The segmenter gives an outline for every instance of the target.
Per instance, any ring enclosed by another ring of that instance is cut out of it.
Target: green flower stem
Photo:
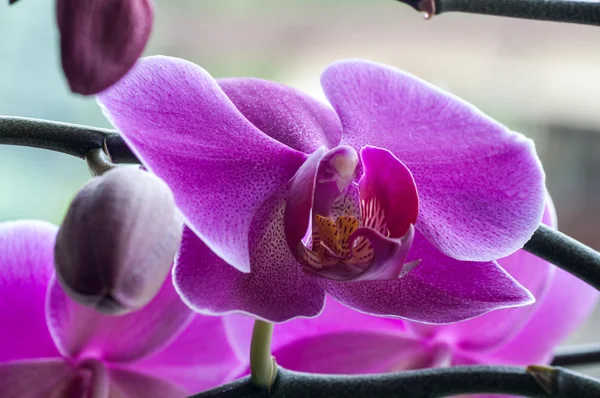
[[[110,157],[107,153],[105,149],[101,148],[95,148],[88,151],[85,157],[90,173],[94,176],[99,176],[112,169],[117,167],[112,161]]]
[[[254,385],[262,389],[270,389],[276,377],[277,367],[274,359],[271,353],[271,343],[274,324],[256,319],[254,325],[250,350],[250,358],[251,380]]]

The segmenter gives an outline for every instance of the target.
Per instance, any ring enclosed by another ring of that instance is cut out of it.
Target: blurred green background
[[[340,58],[365,58],[390,64],[409,71],[470,101],[498,120],[534,139],[546,170],[548,186],[557,206],[560,229],[592,246],[600,249],[600,100],[600,28],[459,14],[445,14],[426,21],[411,9],[392,0],[157,0],[155,29],[146,53],[179,56],[198,63],[215,76],[253,76],[273,79],[300,88],[320,98],[319,73],[326,65]],[[110,128],[93,99],[71,95],[60,70],[53,0],[23,0],[11,8],[4,1],[0,6],[0,114],[41,118]],[[0,221],[27,218],[59,223],[72,196],[89,177],[84,161],[66,155],[28,148],[0,146]],[[583,342],[599,340],[600,315],[599,311],[568,341]]]

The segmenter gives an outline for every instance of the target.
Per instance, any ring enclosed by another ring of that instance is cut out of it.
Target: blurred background
[[[534,139],[547,173],[547,184],[556,204],[561,230],[595,248],[600,249],[600,53],[600,28],[450,13],[426,21],[410,8],[391,0],[156,0],[156,25],[146,54],[162,54],[186,58],[204,67],[214,76],[253,76],[276,80],[302,89],[320,98],[319,74],[326,65],[340,58],[365,58],[389,64],[411,72],[468,100],[499,121]],[[110,128],[93,99],[70,95],[60,69],[53,0],[28,0],[9,8],[5,1],[0,8],[0,114],[41,118]],[[66,155],[28,148],[0,146],[0,221],[29,218],[59,223],[72,197],[89,176],[84,162]],[[600,309],[570,338],[569,343],[600,341]],[[600,367],[586,370],[600,377]]]

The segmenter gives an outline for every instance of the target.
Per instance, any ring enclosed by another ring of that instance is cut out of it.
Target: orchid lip
[[[414,262],[404,270],[404,261],[412,243],[416,211],[413,218],[407,217],[408,223],[403,226],[396,223],[388,227],[390,204],[389,199],[379,196],[387,193],[386,189],[379,189],[382,179],[371,176],[377,171],[378,162],[399,162],[386,151],[372,147],[361,150],[364,171],[372,174],[368,177],[364,172],[358,182],[359,158],[355,150],[349,147],[340,146],[323,155],[317,165],[314,177],[311,216],[311,230],[308,239],[297,241],[295,247],[295,255],[302,265],[303,271],[308,274],[338,281],[351,281],[373,279],[393,279],[403,276],[415,266]],[[413,180],[405,166],[400,163],[394,167],[402,168],[404,175],[411,177],[399,181],[400,185],[408,182],[406,191],[416,193]],[[381,270],[383,266],[391,268],[386,271]],[[389,184],[399,184],[392,179]],[[400,219],[397,215],[390,220]],[[373,158],[386,158],[381,161]]]

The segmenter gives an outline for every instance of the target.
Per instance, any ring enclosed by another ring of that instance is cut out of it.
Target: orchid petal
[[[428,345],[416,337],[399,334],[393,334],[364,330],[360,331],[332,332],[320,335],[313,338],[303,338],[297,339],[273,351],[279,365],[287,369],[313,373],[336,374],[348,374],[383,373],[394,372],[402,370],[424,368],[431,366],[438,351],[428,349]]]
[[[188,228],[184,229],[181,248],[177,258],[174,273],[174,282],[184,301],[197,312],[214,315],[220,315],[235,312],[248,313],[272,322],[283,322],[296,317],[314,317],[320,313],[324,304],[325,293],[316,280],[308,277],[302,273],[300,264],[293,258],[285,239],[283,228],[283,212],[285,205],[287,187],[269,199],[257,213],[252,224],[256,235],[249,237],[252,256],[251,272],[247,274],[242,273],[227,265],[221,258],[214,253]]]
[[[47,322],[58,348],[64,356],[77,357],[88,355],[112,362],[131,362],[148,356],[166,345],[188,325],[194,315],[181,301],[172,284],[171,279],[167,278],[155,298],[142,309],[117,317],[105,315],[89,307],[81,305],[69,298],[56,280],[52,280],[48,291],[47,308]]]
[[[227,381],[227,376],[240,365],[233,349],[230,345],[222,317],[217,317],[196,315],[190,325],[183,330],[176,338],[163,349],[144,359],[128,367],[132,369],[170,382],[185,387],[189,394],[215,387]]]
[[[152,3],[148,0],[57,0],[57,15],[60,39],[62,66],[72,91],[86,95],[93,95],[107,88],[118,81],[131,68],[142,53],[149,38],[152,29],[153,15]]]
[[[590,315],[598,301],[599,294],[597,290],[562,269],[557,269],[551,285],[543,300],[529,321],[511,341],[489,354],[497,362],[522,365],[534,363],[539,364],[548,363],[552,356],[552,351]]]
[[[190,394],[181,387],[161,379],[146,375],[123,368],[111,368],[109,370],[111,385],[109,398],[136,398],[140,397],[149,398],[185,398]]]
[[[287,345],[297,340],[317,338],[322,335],[334,333],[370,331],[380,334],[387,334],[400,333],[405,330],[404,321],[393,319],[373,316],[361,313],[339,303],[330,297],[328,297],[323,311],[318,317],[310,319],[300,318],[276,325],[271,345],[274,352]],[[253,319],[242,315],[229,315],[222,318],[230,339],[230,343],[242,360],[248,361],[249,357],[251,336],[252,335]]]
[[[0,363],[0,390],[4,398],[19,398],[62,397],[65,395],[53,395],[58,391],[67,383],[74,373],[73,368],[66,363],[62,358],[39,360],[19,361]]]
[[[261,132],[243,116],[208,73],[196,65],[180,59],[156,56],[142,59],[119,83],[99,95],[98,100],[107,116],[145,166],[168,184],[173,192],[178,206],[191,229],[215,252],[228,263],[243,272],[248,272],[250,267],[248,240],[251,219],[260,205],[278,189],[289,181],[307,157]]]
[[[556,268],[549,263],[523,250],[519,251],[505,258],[497,260],[499,264],[513,277],[533,294],[536,299],[535,304],[518,308],[501,309],[467,321],[446,325],[429,325],[417,323],[410,323],[409,328],[426,337],[443,336],[447,339],[454,341],[456,345],[468,351],[481,350],[488,351],[500,346],[515,337],[545,300],[546,295],[554,277]],[[557,221],[553,218],[554,210],[552,203],[548,201],[542,222],[553,227]]]
[[[57,231],[57,227],[48,223],[35,221],[0,222],[0,316],[3,320],[0,329],[0,362],[30,358],[56,357],[60,356],[46,327],[44,307],[47,286],[54,272],[53,263],[54,244]]]
[[[388,149],[410,169],[419,190],[419,215],[416,227],[438,250],[455,259],[473,261],[488,261],[506,256],[521,248],[530,238],[541,220],[545,195],[543,171],[531,141],[499,124],[472,106],[453,96],[442,91],[415,77],[392,68],[364,61],[342,61],[332,65],[323,73],[321,81],[326,95],[339,116],[343,127],[342,143],[358,148],[368,144]]]
[[[300,91],[284,85],[256,78],[229,78],[217,80],[218,84],[244,116],[260,130],[271,137],[296,150],[309,154],[321,147],[332,148],[338,145],[342,134],[340,121],[335,112],[327,105],[320,102]]]
[[[526,305],[534,302],[531,294],[525,289],[495,262],[465,262],[456,260],[444,255],[432,246],[423,235],[415,230],[415,238],[407,262],[422,260],[418,267],[399,279],[392,281],[338,282],[326,281],[326,290],[337,300],[350,307],[365,313],[386,316],[392,316],[422,322],[441,324],[455,322],[475,317],[496,309]]]

